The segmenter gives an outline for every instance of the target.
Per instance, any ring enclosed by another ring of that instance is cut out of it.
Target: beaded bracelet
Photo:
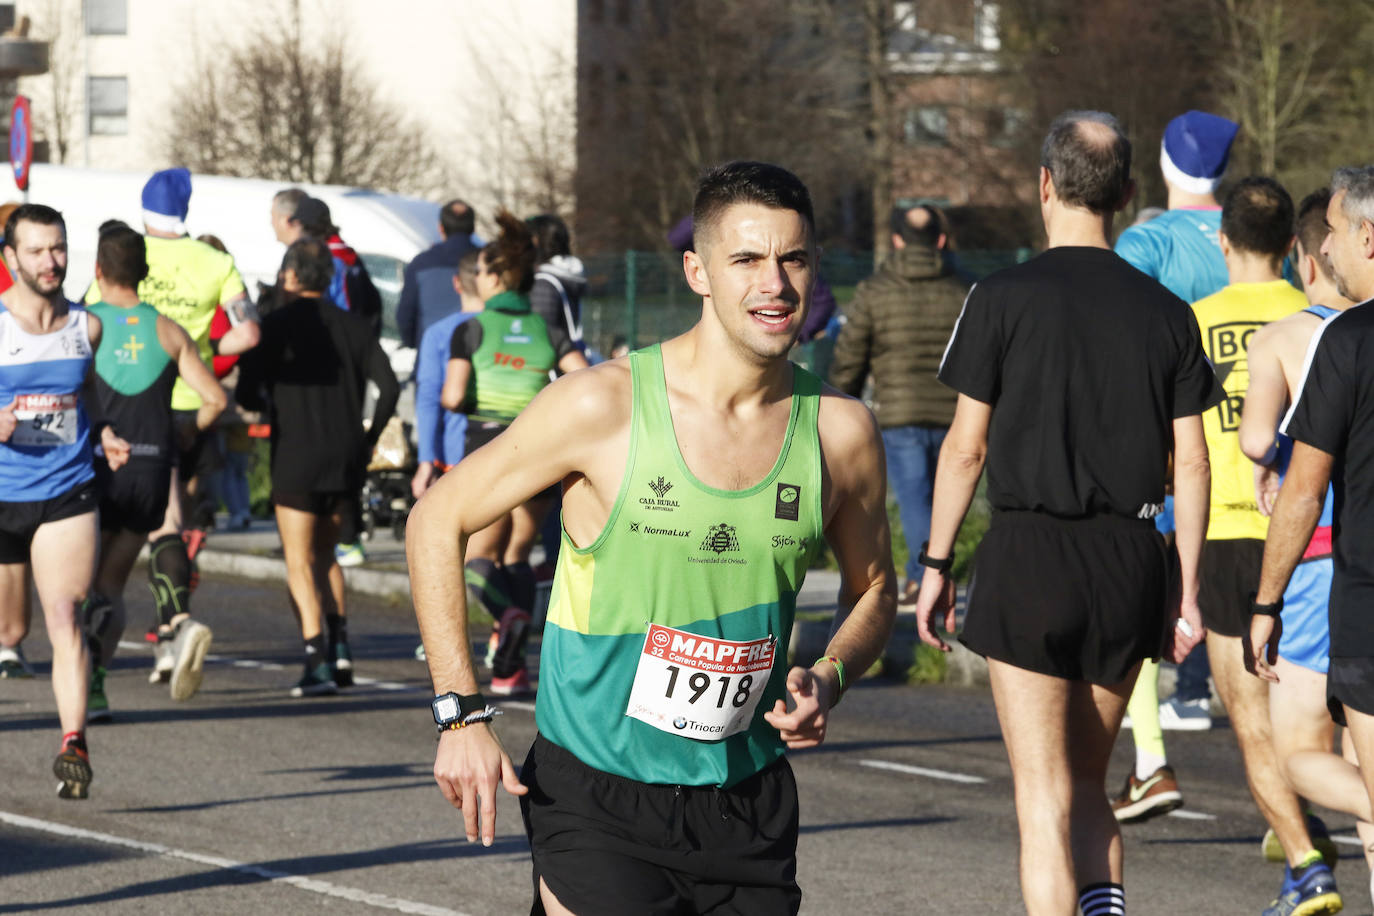
[[[440,736],[446,731],[455,731],[471,725],[490,722],[497,716],[503,714],[501,710],[488,705],[484,709],[471,712],[460,720],[442,725],[437,725],[436,729]]]

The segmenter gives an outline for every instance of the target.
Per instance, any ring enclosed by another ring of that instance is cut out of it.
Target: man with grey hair
[[[299,204],[309,196],[305,191],[299,188],[287,188],[274,193],[270,210],[270,221],[277,240],[285,245],[290,245],[304,233],[299,222],[292,222]]]
[[[1328,483],[1334,488],[1336,512],[1332,548],[1334,571],[1329,602],[1330,656],[1327,677],[1327,707],[1335,723],[1346,726],[1354,742],[1366,791],[1374,802],[1374,619],[1366,612],[1374,589],[1374,489],[1367,474],[1350,473],[1374,462],[1374,402],[1366,395],[1374,385],[1374,365],[1365,348],[1374,336],[1374,309],[1355,306],[1326,320],[1307,349],[1306,368],[1281,431],[1294,441],[1288,471],[1270,518],[1258,588],[1251,610],[1249,667],[1261,678],[1275,682],[1283,593],[1320,519]],[[1320,251],[1328,260],[1338,292],[1347,299],[1363,304],[1374,297],[1374,166],[1338,169],[1332,179],[1333,194],[1326,212],[1327,235]]]
[[[1038,191],[1049,250],[974,286],[948,346],[938,377],[959,392],[954,418],[940,454],[929,543],[919,560],[926,567],[917,605],[918,632],[925,643],[948,649],[930,625],[938,613],[954,628],[954,585],[949,575],[956,535],[986,463],[993,520],[978,553],[961,642],[987,658],[994,698],[1013,773],[1021,845],[1020,872],[1024,901],[1030,913],[1124,914],[1121,835],[1104,790],[1108,758],[1142,660],[1162,655],[1179,662],[1203,636],[1197,601],[1199,560],[1207,523],[1210,471],[1201,413],[1218,402],[1222,391],[1204,355],[1198,326],[1187,304],[1112,252],[1107,236],[1113,215],[1131,197],[1130,146],[1115,119],[1101,112],[1068,112],[1053,121],[1043,147]],[[1162,509],[1170,449],[1175,463],[1175,508],[1182,591],[1169,600],[1166,546],[1150,520]]]

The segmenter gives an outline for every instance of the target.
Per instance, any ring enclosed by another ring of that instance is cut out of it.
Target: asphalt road
[[[132,629],[106,683],[116,721],[91,728],[90,740],[95,777],[88,802],[59,801],[49,769],[59,736],[47,675],[48,650],[39,621],[25,648],[41,677],[0,685],[0,913],[62,911],[100,913],[352,913],[513,914],[529,911],[529,856],[515,803],[501,797],[495,846],[467,845],[458,814],[445,804],[430,775],[434,749],[427,671],[411,657],[417,639],[409,607],[356,600],[350,624],[361,684],[338,697],[292,700],[286,691],[299,675],[294,624],[280,586],[206,579],[194,601],[216,635],[204,688],[181,705],[145,682],[151,654],[138,642],[151,608],[138,581],[130,588]],[[864,682],[845,697],[825,747],[792,756],[803,806],[798,868],[806,913],[997,914],[1020,912],[1010,778],[989,693]],[[1170,734],[1169,748],[1189,804],[1180,814],[1127,828],[1127,891],[1132,913],[1256,914],[1271,900],[1282,874],[1258,854],[1263,825],[1248,796],[1231,732],[1223,727],[1208,733]],[[1368,875],[1357,845],[1345,844],[1338,874],[1350,913],[1369,914]],[[533,737],[532,705],[510,704],[498,730],[519,762]],[[1351,819],[1331,814],[1327,822],[1340,836],[1353,837]],[[1130,764],[1128,741],[1121,742],[1112,787]]]

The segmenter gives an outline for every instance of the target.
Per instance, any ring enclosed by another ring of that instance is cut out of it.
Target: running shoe
[[[1194,731],[1210,730],[1214,723],[1210,713],[1210,701],[1206,698],[1194,700],[1182,700],[1175,696],[1159,705],[1160,727],[1165,730]]]
[[[1123,823],[1142,821],[1175,810],[1184,804],[1173,769],[1167,764],[1160,767],[1145,780],[1138,780],[1133,769],[1129,774],[1120,794],[1110,801],[1116,820]]]
[[[417,661],[427,661],[427,656],[423,642],[414,649],[414,656]]]
[[[1308,832],[1313,846],[1321,854],[1326,865],[1334,870],[1339,859],[1339,852],[1324,822],[1321,818],[1309,812],[1306,816]],[[1268,861],[1278,863],[1287,861],[1282,845],[1271,827],[1263,837],[1261,847],[1263,857]]]
[[[331,652],[333,659],[333,678],[338,687],[349,687],[354,686],[353,665],[350,646],[345,640],[333,644]]]
[[[1339,913],[1344,905],[1330,869],[1322,862],[1307,867],[1302,879],[1295,881],[1289,867],[1285,866],[1285,877],[1278,896],[1261,916],[1316,916]]]
[[[12,648],[0,647],[0,679],[30,679],[34,677],[34,673],[24,658],[21,647],[17,646]]]
[[[499,624],[494,626],[489,638],[484,658],[484,664],[490,670],[494,665],[496,654],[500,641],[500,633]]]
[[[302,678],[290,691],[290,696],[297,698],[338,693],[338,685],[334,678],[334,672],[328,661],[323,661],[313,667],[307,665]]]
[[[527,669],[522,665],[515,673],[508,677],[497,677],[493,675],[490,685],[489,692],[494,695],[507,697],[528,694],[531,690],[531,684]]]
[[[340,567],[357,567],[363,565],[366,559],[365,553],[362,544],[360,542],[349,544],[335,544],[335,555],[336,561]]]
[[[109,722],[112,718],[112,713],[104,687],[106,668],[97,665],[93,670],[89,681],[87,707],[87,718],[90,723]]]
[[[173,700],[182,701],[190,699],[200,687],[203,679],[203,664],[213,638],[211,630],[206,626],[188,618],[184,620],[177,626],[171,644],[171,654],[173,662],[170,678],[170,695]]]
[[[173,636],[169,633],[161,634],[154,632],[150,641],[153,643],[154,667],[150,673],[148,680],[150,684],[162,684],[170,681],[175,662],[173,651]]]
[[[59,797],[65,799],[87,799],[92,775],[88,751],[84,737],[79,733],[70,733],[64,737],[61,749],[53,764],[53,771],[60,781],[57,789]]]

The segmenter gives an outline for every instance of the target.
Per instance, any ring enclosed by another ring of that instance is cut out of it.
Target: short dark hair
[[[1120,209],[1126,199],[1130,184],[1131,146],[1115,117],[1104,112],[1085,110],[1071,110],[1059,115],[1051,124],[1042,146],[1041,163],[1053,179],[1057,198],[1067,205],[1085,208],[1094,214],[1105,215]],[[1110,132],[1105,137],[1102,129],[1093,129],[1087,125],[1095,125]]]
[[[455,273],[461,287],[470,294],[476,294],[475,278],[478,272],[481,249],[469,248],[459,259]]]
[[[125,221],[117,219],[107,219],[98,226],[98,236],[116,228],[130,228]]]
[[[100,232],[97,250],[97,264],[104,278],[115,285],[130,289],[137,289],[138,285],[148,274],[145,239],[142,235],[127,225],[111,220],[114,224]]]
[[[1297,206],[1294,233],[1302,248],[1303,254],[1313,257],[1321,273],[1329,280],[1333,278],[1328,259],[1320,250],[1329,231],[1326,221],[1326,212],[1333,194],[1329,187],[1322,187],[1306,195]]]
[[[460,199],[453,199],[444,204],[440,211],[440,226],[443,233],[446,238],[471,235],[475,230],[475,214],[470,205]]]
[[[778,165],[753,161],[734,161],[707,169],[699,180],[693,207],[693,247],[698,248],[704,235],[712,231],[725,210],[736,204],[756,204],[771,208],[791,210],[801,215],[812,240],[816,233],[812,202],[807,188],[795,174]]]
[[[1292,199],[1286,190],[1274,179],[1266,176],[1248,176],[1238,181],[1228,194],[1223,205],[1220,229],[1234,248],[1240,251],[1279,259],[1285,255],[1293,238],[1294,210]]]
[[[320,239],[325,239],[337,233],[338,229],[333,223],[329,207],[324,201],[308,196],[298,201],[290,220],[299,224],[305,234]]]
[[[326,243],[320,239],[308,236],[302,236],[288,247],[281,266],[282,273],[289,270],[294,273],[302,289],[311,292],[323,293],[328,290],[334,274],[334,265],[332,255]]]
[[[558,256],[566,256],[571,255],[570,234],[566,223],[556,215],[546,213],[527,218],[526,223],[532,233],[540,262],[544,262]]]
[[[42,204],[26,203],[16,208],[6,221],[4,229],[4,245],[17,249],[16,240],[16,233],[19,223],[26,222],[49,226],[54,225],[60,226],[65,236],[66,229],[64,218],[60,212],[53,208]]]
[[[908,245],[934,249],[941,234],[945,234],[947,239],[950,237],[948,223],[942,211],[930,205],[920,205],[916,207],[893,207],[890,216],[890,227],[893,234],[898,236]],[[914,210],[923,210],[929,217],[924,226],[918,228],[912,225],[907,215]]]

